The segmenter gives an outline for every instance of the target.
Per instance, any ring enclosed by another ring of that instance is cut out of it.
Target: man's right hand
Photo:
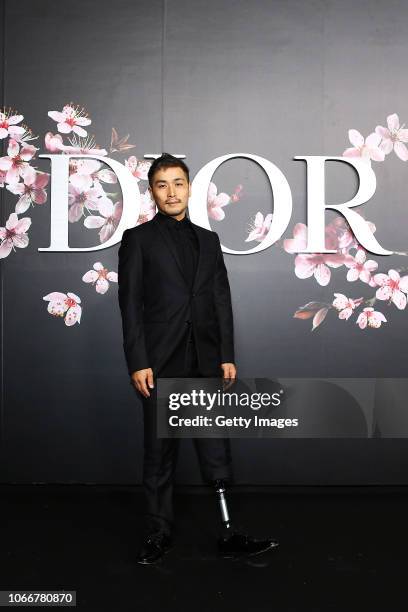
[[[131,376],[131,382],[133,386],[146,398],[151,396],[147,387],[154,388],[153,374],[153,370],[150,368],[134,371]]]

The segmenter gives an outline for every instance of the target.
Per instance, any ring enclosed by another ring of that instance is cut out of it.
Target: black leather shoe
[[[219,555],[223,558],[228,558],[247,557],[256,555],[276,547],[280,544],[276,540],[270,539],[257,540],[248,535],[241,533],[237,531],[233,531],[230,536],[229,534],[218,539],[218,549]]]
[[[172,548],[173,544],[172,538],[168,535],[162,532],[156,532],[148,535],[141,548],[137,559],[137,563],[142,564],[152,564],[162,559],[163,555],[169,551]]]

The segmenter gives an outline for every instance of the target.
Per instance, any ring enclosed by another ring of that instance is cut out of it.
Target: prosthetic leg
[[[218,554],[224,558],[236,558],[256,555],[278,546],[278,542],[270,538],[261,540],[257,540],[248,535],[233,528],[228,510],[225,494],[226,490],[226,483],[222,480],[215,480],[214,485],[218,500],[221,514],[222,529],[223,533],[218,539]]]
[[[226,487],[224,480],[216,480],[214,484],[219,504],[221,515],[221,520],[224,531],[228,530],[232,531],[232,527],[228,510],[227,502],[225,497]]]

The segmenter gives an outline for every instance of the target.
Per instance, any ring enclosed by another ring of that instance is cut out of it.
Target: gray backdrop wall
[[[2,2],[2,106],[15,108],[40,138],[32,143],[45,153],[44,133],[57,130],[47,111],[60,109],[71,100],[87,109],[99,145],[110,143],[112,125],[136,147],[125,156],[165,152],[185,154],[192,176],[208,161],[223,154],[243,151],[269,158],[283,171],[291,187],[294,204],[293,218],[285,237],[290,239],[294,223],[306,221],[306,176],[304,163],[292,160],[295,155],[340,155],[349,145],[347,131],[354,127],[366,136],[392,112],[407,117],[408,85],[406,75],[408,5],[401,0],[376,2],[343,0],[230,1],[140,0],[54,2],[50,0]],[[32,219],[29,245],[2,260],[2,417],[2,482],[60,482],[139,483],[141,475],[142,432],[141,411],[129,382],[124,360],[116,284],[102,297],[81,281],[81,275],[100,259],[109,270],[117,270],[117,245],[91,256],[86,253],[46,253],[36,250],[49,245],[50,210],[48,201],[24,214]],[[334,316],[312,334],[310,321],[294,320],[293,313],[307,301],[333,299],[333,291],[351,293],[344,272],[329,290],[312,279],[298,280],[294,273],[293,258],[279,246],[248,256],[225,255],[233,295],[238,369],[242,377],[406,377],[406,312],[393,309],[386,329],[363,331],[354,323],[347,325]],[[317,484],[408,483],[408,442],[404,439],[382,439],[379,427],[373,439],[323,439],[233,440],[236,480],[240,483],[267,484]],[[225,222],[210,221],[224,243],[233,248],[246,248],[247,223],[259,210],[265,214],[273,210],[270,186],[260,168],[245,159],[237,159],[219,168],[213,178],[219,190],[232,194],[237,184],[243,184],[243,197],[229,209]],[[375,165],[378,189],[363,214],[376,225],[379,241],[386,247],[403,252],[407,241],[406,204],[407,165],[392,157]],[[82,324],[69,328],[48,313],[42,297],[52,291],[71,291],[83,298]],[[347,168],[328,168],[328,201],[339,202],[351,198],[356,188],[354,175]],[[182,483],[201,482],[191,442],[184,441],[177,476]],[[1,227],[14,209],[16,196],[1,189]],[[76,226],[69,234],[77,245],[95,245],[95,234],[86,242]],[[48,161],[37,160],[36,168],[49,173]],[[400,265],[395,259],[392,265],[381,261],[381,270]]]

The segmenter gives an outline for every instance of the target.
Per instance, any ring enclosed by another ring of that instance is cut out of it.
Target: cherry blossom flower
[[[51,132],[47,132],[45,136],[44,143],[45,141],[45,146],[48,151],[53,153],[61,151],[63,146],[63,140],[61,135],[59,134],[55,134],[55,135]]]
[[[345,256],[341,254],[300,254],[295,259],[295,273],[298,278],[305,279],[314,276],[319,285],[325,286],[330,283],[331,276],[331,272],[330,268],[337,268],[342,266],[345,262]]]
[[[216,185],[212,182],[210,182],[207,194],[207,208],[209,216],[215,220],[220,221],[225,218],[225,214],[222,208],[227,205],[228,205],[231,199],[229,195],[223,192],[217,194],[217,189]]]
[[[84,224],[88,229],[101,228],[99,234],[100,242],[102,243],[107,241],[114,233],[119,223],[122,213],[122,203],[120,200],[113,205],[112,201],[107,198],[102,198],[99,200],[98,209],[101,216],[97,215],[93,215],[87,216],[84,220]]]
[[[20,177],[26,176],[30,174],[34,177],[35,171],[28,163],[34,156],[37,148],[31,145],[25,144],[20,148],[19,144],[15,139],[10,139],[7,152],[8,152],[8,156],[2,157],[0,159],[0,170],[6,170],[6,183],[17,183]]]
[[[6,171],[2,170],[0,170],[0,187],[4,187],[6,179],[7,173]]]
[[[138,183],[141,180],[148,180],[148,173],[151,163],[147,161],[143,160],[139,160],[134,156],[130,156],[125,162],[125,166],[129,169],[132,174]]]
[[[339,318],[345,320],[349,319],[355,308],[362,304],[363,298],[355,300],[348,298],[343,294],[339,293],[334,293],[335,298],[332,304],[339,312]]]
[[[377,328],[381,327],[382,322],[388,322],[382,312],[376,311],[372,307],[368,307],[363,309],[363,311],[359,315],[356,322],[361,329],[365,329],[368,325],[370,327]]]
[[[102,167],[102,163],[96,160],[88,159],[72,159],[70,162],[70,174],[69,181],[79,189],[90,189],[93,183],[99,183],[99,181],[106,182],[112,184],[117,183],[117,178],[114,172],[108,169]]]
[[[269,213],[264,217],[260,211],[256,215],[252,225],[250,227],[250,232],[248,236],[245,241],[246,242],[255,240],[259,242],[262,242],[266,236],[270,228],[272,221],[273,214]]]
[[[16,124],[20,123],[24,117],[21,115],[15,115],[7,116],[7,113],[0,112],[0,139],[3,139],[9,136],[12,138],[15,138],[24,133],[25,131],[24,127],[18,126]]]
[[[73,132],[80,136],[87,137],[87,131],[80,126],[87,126],[91,124],[91,120],[86,115],[84,109],[80,109],[71,105],[64,105],[62,112],[56,111],[49,111],[48,116],[57,122],[57,128],[59,132],[67,134]]]
[[[2,241],[0,247],[0,258],[6,258],[14,247],[25,248],[29,243],[29,239],[27,233],[26,233],[31,224],[31,218],[25,217],[19,220],[18,216],[15,212],[10,214],[5,227],[0,227],[0,238]]]
[[[54,316],[65,317],[64,321],[67,326],[72,326],[77,322],[79,325],[83,308],[80,306],[81,300],[78,296],[73,293],[69,292],[67,294],[60,292],[52,292],[43,297],[43,300],[50,301],[47,308],[48,312]]]
[[[84,187],[80,187],[75,185],[69,184],[68,191],[69,191],[68,196],[69,207],[68,218],[71,223],[77,222],[83,216],[85,208],[88,212],[91,210],[99,210],[99,202],[102,197],[107,199],[102,189],[99,184],[92,188],[88,188],[86,182]]]
[[[49,178],[49,174],[40,172],[35,172],[33,176],[31,173],[24,177],[23,182],[13,183],[7,186],[7,189],[12,193],[20,196],[15,208],[16,214],[21,214],[27,211],[31,204],[44,204],[47,199],[47,193],[44,187],[48,184]]]
[[[70,171],[69,179],[70,183],[79,189],[91,189],[93,182],[93,175],[100,169],[101,165],[99,161],[88,159],[74,159],[70,160],[70,164],[69,173]]]
[[[381,136],[373,131],[365,140],[361,133],[354,129],[350,129],[348,133],[350,141],[354,146],[345,150],[343,153],[343,157],[360,157],[368,162],[371,159],[375,161],[384,161],[385,155],[383,151],[379,147]]]
[[[405,309],[407,302],[407,296],[404,294],[408,293],[408,276],[404,276],[401,278],[399,273],[396,270],[390,269],[388,275],[384,274],[376,274],[374,277],[375,282],[379,287],[376,292],[376,298],[380,300],[389,300],[395,304],[398,309]]]
[[[398,157],[403,161],[408,161],[408,149],[404,143],[408,142],[408,129],[403,129],[404,125],[400,126],[398,114],[392,114],[387,117],[387,122],[388,128],[381,126],[377,126],[375,130],[378,135],[382,138],[380,148],[385,154],[389,154],[393,150]]]
[[[325,286],[330,282],[331,274],[330,267],[335,268],[341,267],[351,257],[342,253],[325,254],[313,253],[315,254],[300,253],[295,259],[295,273],[298,278],[310,278],[313,274],[317,281],[321,286]],[[307,244],[307,226],[302,223],[297,223],[294,228],[294,239],[284,239],[284,250],[289,253],[296,253],[305,249]],[[326,227],[326,248],[333,250],[338,249],[338,238],[335,229],[330,225]]]
[[[156,205],[154,201],[151,196],[149,189],[146,189],[145,193],[141,193],[141,208],[138,220],[136,225],[140,225],[150,220],[155,216],[156,212]]]
[[[83,275],[82,280],[87,283],[91,283],[95,284],[95,288],[97,293],[104,294],[108,290],[109,286],[109,281],[114,282],[118,282],[118,277],[117,273],[112,271],[108,272],[107,268],[104,268],[101,262],[97,262],[93,264],[93,270],[90,270]]]
[[[38,139],[38,136],[34,136],[32,130],[27,127],[27,126],[23,124],[22,127],[24,132],[20,133],[15,133],[13,134],[14,140],[15,140],[20,143],[26,143],[29,141]]]
[[[345,265],[349,268],[347,275],[347,279],[350,283],[359,279],[365,283],[370,283],[371,279],[371,275],[378,267],[378,263],[373,260],[366,260],[366,251],[360,247],[356,253],[354,258],[350,256],[350,258],[345,261]]]
[[[94,181],[94,182],[101,181],[109,184],[113,184],[117,183],[117,177],[115,173],[111,170],[107,168],[102,168],[95,173],[91,175]]]

